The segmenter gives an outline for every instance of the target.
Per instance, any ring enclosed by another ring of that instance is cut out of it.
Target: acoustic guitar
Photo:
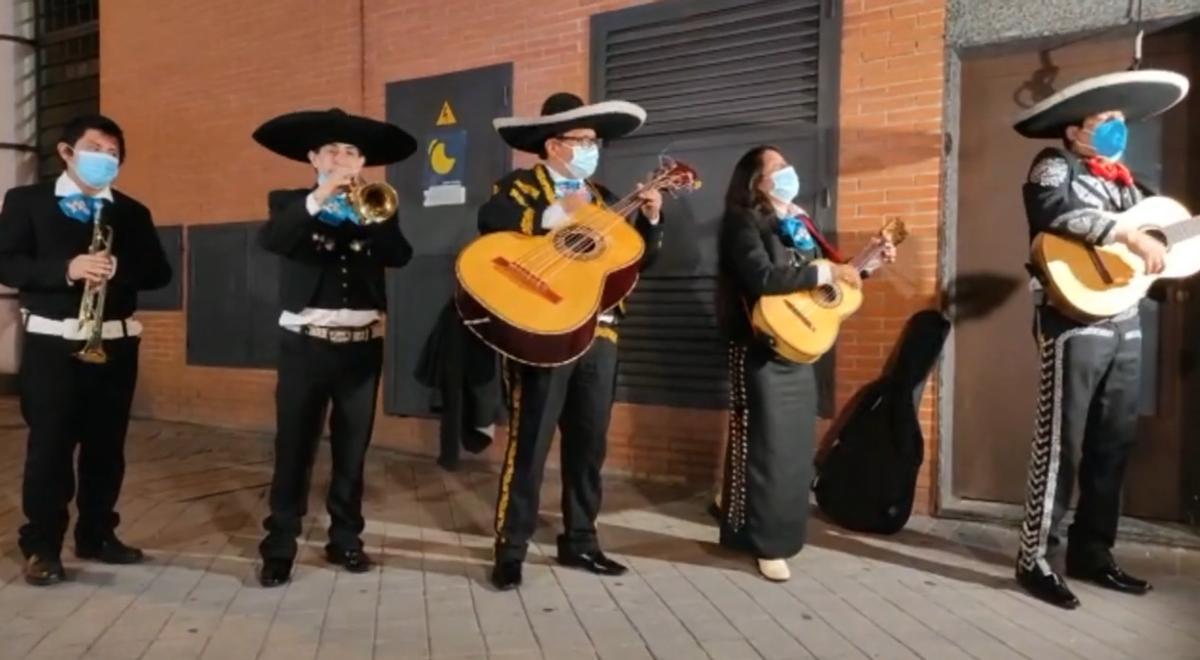
[[[456,273],[459,285],[455,295],[456,306],[466,327],[503,355],[526,364],[545,367],[569,363],[583,354],[594,341],[598,316],[619,304],[635,287],[645,246],[640,233],[626,220],[641,207],[637,189],[610,207],[588,204],[545,235],[531,236],[516,232],[499,232],[480,236],[464,248],[456,261]],[[672,193],[690,191],[701,187],[696,171],[684,163],[664,158],[660,167],[643,182],[644,187]]]
[[[861,289],[836,281],[810,290],[797,291],[789,294],[762,296],[752,310],[751,323],[756,331],[765,338],[779,356],[794,363],[813,363],[828,351],[835,343],[842,322],[860,308],[864,297]],[[874,240],[849,263],[860,272],[884,252],[884,240]],[[907,231],[902,221],[889,218],[877,236],[898,245],[907,237]],[[830,260],[818,259],[810,263],[835,265]]]
[[[1157,196],[1148,198],[1116,216],[1114,231],[1120,228],[1142,229],[1167,246],[1164,271],[1156,274],[1146,274],[1144,261],[1120,242],[1097,247],[1049,233],[1037,234],[1032,245],[1032,260],[1043,275],[1047,293],[1061,311],[1083,322],[1090,322],[1113,316],[1136,305],[1158,279],[1183,279],[1200,272],[1200,240],[1195,240],[1200,234],[1200,216],[1193,216],[1182,204],[1168,197]]]

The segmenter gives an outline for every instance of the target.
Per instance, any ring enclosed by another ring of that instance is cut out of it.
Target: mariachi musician
[[[111,187],[127,154],[123,131],[111,118],[90,114],[67,122],[57,151],[67,168],[54,181],[9,189],[0,212],[0,283],[19,289],[25,331],[20,374],[21,411],[29,428],[21,503],[27,521],[19,531],[19,544],[26,561],[23,575],[28,583],[42,587],[66,579],[60,555],[69,520],[68,506],[74,494],[79,514],[74,533],[76,557],[112,564],[129,564],[144,561],[142,550],[124,544],[115,534],[120,519],[116,509],[125,471],[124,447],[137,376],[141,326],[134,318],[139,292],[167,285],[173,275],[147,207]],[[78,473],[73,465],[78,444]]]
[[[331,519],[325,552],[327,561],[359,574],[373,567],[360,536],[365,526],[362,510],[364,460],[372,435],[383,355],[383,314],[387,311],[385,269],[403,267],[413,252],[400,230],[394,190],[385,184],[362,184],[361,168],[399,162],[416,151],[416,141],[397,126],[336,110],[289,113],[270,120],[254,131],[254,139],[270,150],[289,159],[310,164],[315,181],[304,188],[271,191],[268,198],[270,217],[258,236],[261,247],[281,257],[280,354],[276,395],[277,423],[274,472],[269,496],[270,516],[263,522],[267,534],[259,546],[263,561],[259,579],[264,588],[288,582],[307,505],[310,476],[328,410],[332,467],[327,507]]]
[[[1123,571],[1113,559],[1125,467],[1135,440],[1141,352],[1141,331],[1137,305],[1104,319],[1081,323],[1046,294],[1039,271],[1034,281],[1035,304],[1034,327],[1042,365],[1038,412],[1033,440],[1016,573],[1019,584],[1034,597],[1070,610],[1080,603],[1049,561],[1051,549],[1065,549],[1066,575],[1118,591],[1142,595],[1151,589],[1150,584]],[[1148,274],[1162,271],[1166,246],[1146,232],[1117,226],[1114,215],[1137,205],[1145,194],[1121,159],[1127,148],[1127,123],[1159,114],[1185,98],[1188,79],[1170,72],[1145,70],[1106,74],[1075,83],[1021,113],[1014,128],[1026,138],[1061,140],[1062,147],[1047,147],[1035,157],[1022,187],[1031,240],[1044,231],[1087,245],[1121,244],[1144,261]],[[1064,545],[1060,529],[1070,502],[1077,472],[1081,495]]]
[[[509,407],[509,441],[502,472],[496,512],[495,562],[491,581],[501,591],[519,586],[528,543],[535,530],[543,469],[556,427],[561,431],[564,533],[557,538],[557,562],[602,575],[622,575],[627,569],[601,552],[594,525],[601,506],[601,473],[614,394],[617,366],[617,325],[622,312],[616,308],[600,315],[596,342],[577,360],[557,367],[529,366],[506,360]],[[492,198],[478,210],[479,232],[515,231],[530,235],[544,235],[584,208],[614,204],[616,196],[591,178],[599,162],[601,141],[622,137],[642,126],[646,111],[633,104],[617,100],[588,105],[572,93],[556,93],[544,101],[540,116],[497,119],[494,124],[503,140],[517,150],[539,156],[534,167],[514,171],[496,184]],[[641,267],[648,265],[662,244],[661,193],[647,188],[640,193],[640,210],[633,222],[647,244]]]

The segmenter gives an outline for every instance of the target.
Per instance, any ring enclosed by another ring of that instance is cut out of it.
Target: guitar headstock
[[[660,156],[660,165],[651,176],[649,187],[654,187],[662,191],[674,194],[690,192],[700,188],[702,184],[697,172],[694,168],[687,164],[665,156]]]
[[[904,241],[908,236],[908,231],[903,221],[896,217],[892,217],[886,219],[879,233],[880,237],[890,242],[894,245],[898,245]]]

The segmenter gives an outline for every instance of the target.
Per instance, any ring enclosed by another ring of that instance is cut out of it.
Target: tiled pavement
[[[793,580],[781,586],[759,579],[749,561],[718,548],[715,528],[703,514],[703,495],[655,485],[609,479],[600,533],[607,548],[634,568],[626,577],[603,579],[552,565],[559,485],[552,475],[546,482],[542,532],[527,564],[525,586],[516,592],[496,593],[487,584],[495,475],[485,471],[443,472],[428,461],[384,453],[372,454],[367,481],[368,545],[382,568],[359,577],[329,569],[319,558],[324,535],[319,515],[313,518],[294,581],[288,588],[261,590],[254,580],[258,526],[269,475],[269,444],[260,436],[170,424],[134,423],[129,444],[129,469],[121,505],[123,538],[152,552],[153,562],[132,568],[79,563],[66,553],[71,582],[48,589],[29,588],[20,578],[14,535],[18,524],[24,433],[11,400],[0,400],[0,544],[0,658],[190,659],[539,658],[636,660],[642,658],[978,658],[1200,658],[1200,551],[1124,544],[1121,558],[1128,567],[1154,578],[1157,590],[1142,599],[1075,585],[1085,606],[1076,612],[1061,612],[1021,596],[1011,581],[1012,532],[1002,528],[919,518],[896,537],[878,538],[848,534],[814,521],[809,546],[792,562]],[[317,493],[323,492],[327,463],[316,469]],[[324,512],[318,496],[309,510]]]

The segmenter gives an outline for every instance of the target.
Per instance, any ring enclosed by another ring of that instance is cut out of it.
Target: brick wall
[[[305,0],[248,3],[221,0],[181,5],[148,0],[104,4],[101,20],[102,108],[124,125],[132,150],[120,184],[151,206],[159,223],[203,224],[258,219],[263,215],[265,191],[308,179],[308,170],[267,153],[248,137],[262,119],[297,108],[334,106],[382,117],[386,82],[511,61],[514,65],[514,106],[517,113],[533,114],[547,94],[561,89],[587,95],[589,15],[636,4],[627,0],[545,0],[539,3],[476,0],[332,2]],[[941,102],[942,2],[888,2],[849,0],[846,4],[840,222],[850,232],[874,228],[881,213],[901,213],[916,232],[904,255],[909,265],[879,282],[866,308],[847,328],[839,371],[839,399],[875,375],[902,319],[934,295]],[[178,313],[148,313],[137,412],[145,416],[262,430],[272,429],[274,372],[187,367],[184,357],[184,318]],[[610,435],[610,468],[660,478],[708,480],[716,463],[726,416],[715,412],[618,405]],[[433,453],[437,426],[427,421],[379,416],[376,444]],[[923,420],[932,425],[932,398],[928,397]],[[843,241],[863,240],[847,233]]]
[[[858,246],[879,229],[883,217],[896,216],[904,221],[911,235],[901,247],[897,265],[869,282],[863,309],[848,322],[838,342],[837,392],[839,402],[877,376],[906,319],[915,311],[937,305],[943,116],[945,0],[845,0],[844,5],[838,222],[842,245]],[[926,459],[918,484],[917,503],[928,511],[933,507],[937,469],[936,382],[929,383],[921,404],[920,417],[926,436]]]

